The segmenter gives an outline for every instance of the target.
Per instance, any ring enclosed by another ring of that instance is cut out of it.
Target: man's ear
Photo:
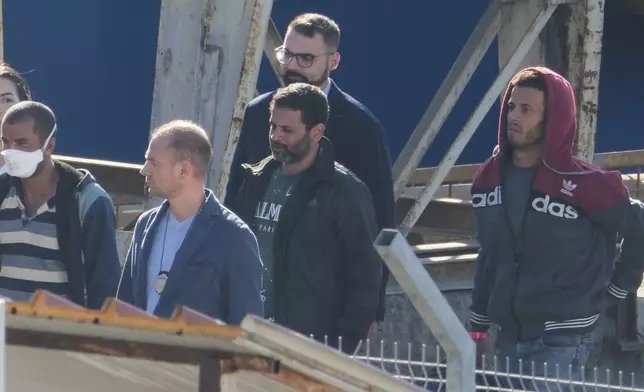
[[[339,52],[337,52],[332,55],[331,56],[331,70],[333,71],[337,69],[339,65],[341,58],[341,56]]]
[[[312,139],[316,142],[319,142],[321,138],[324,134],[325,129],[325,125],[321,123],[320,123],[316,125],[310,130]]]
[[[193,173],[194,169],[192,165],[188,162],[188,161],[184,160],[178,163],[179,170],[179,174],[182,178],[186,178],[190,176]]]
[[[51,138],[48,143],[43,152],[43,155],[52,155],[55,148],[56,140],[55,138]]]

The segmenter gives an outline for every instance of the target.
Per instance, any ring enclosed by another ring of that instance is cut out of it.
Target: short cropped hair
[[[279,89],[274,95],[270,104],[270,112],[272,113],[275,107],[292,109],[300,112],[302,121],[305,125],[308,131],[317,124],[326,124],[329,114],[329,105],[325,94],[320,88],[306,83],[294,83]]]
[[[340,43],[340,29],[336,22],[326,16],[313,13],[306,13],[297,16],[292,20],[287,29],[287,33],[293,30],[300,34],[310,38],[314,37],[317,33],[321,35],[327,47],[332,51],[337,51]]]
[[[33,101],[23,101],[14,105],[6,112],[1,124],[12,124],[22,123],[31,120],[34,122],[34,131],[37,135],[43,144],[56,127],[56,118],[52,110],[47,106],[41,103]],[[55,134],[51,137],[54,138]]]
[[[175,120],[159,126],[153,133],[153,139],[160,137],[169,137],[169,147],[172,151],[176,162],[185,160],[191,163],[195,168],[198,176],[205,178],[207,172],[212,158],[212,146],[208,136],[204,129],[196,123],[185,120]]]
[[[515,75],[511,81],[512,86],[517,87],[527,87],[536,89],[545,93],[546,89],[545,78],[541,73],[533,69],[524,69]]]
[[[5,63],[0,63],[0,77],[8,80],[12,82],[16,87],[18,93],[18,97],[19,101],[24,101],[31,100],[31,92],[29,87],[25,79],[13,68],[9,64]]]

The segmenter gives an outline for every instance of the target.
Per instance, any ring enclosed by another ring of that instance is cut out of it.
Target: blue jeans
[[[524,388],[537,391],[542,390],[560,391],[574,389],[567,381],[572,380],[581,380],[581,372],[588,359],[594,344],[594,337],[592,332],[583,334],[561,335],[544,335],[536,339],[519,342],[513,342],[505,340],[502,331],[497,338],[498,371],[521,374],[526,377],[507,379],[503,383],[505,387],[514,388]],[[559,382],[530,381],[531,376],[562,380]],[[523,361],[519,369],[519,360]]]

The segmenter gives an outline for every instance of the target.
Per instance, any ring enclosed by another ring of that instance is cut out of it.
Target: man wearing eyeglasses
[[[298,82],[308,83],[320,88],[327,96],[330,112],[325,135],[332,143],[336,160],[355,174],[370,190],[376,212],[378,230],[395,227],[394,204],[390,154],[385,132],[381,124],[369,110],[355,99],[339,89],[330,77],[330,73],[338,67],[341,58],[338,48],[340,40],[340,30],[337,24],[328,17],[317,14],[304,14],[296,17],[288,26],[283,45],[276,50],[276,57],[280,64],[281,77],[286,85]],[[269,125],[269,105],[275,91],[259,96],[249,103],[246,109],[241,133],[233,160],[224,203],[228,207],[235,198],[243,176],[242,163],[255,164],[271,154],[266,136]],[[383,280],[378,309],[375,320],[379,322],[384,320],[385,287],[389,274],[383,263]]]

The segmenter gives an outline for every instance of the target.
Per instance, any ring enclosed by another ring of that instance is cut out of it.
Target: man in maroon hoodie
[[[475,176],[472,187],[472,200],[477,221],[480,246],[471,310],[471,335],[481,352],[489,324],[500,326],[497,347],[501,362],[505,366],[505,357],[509,357],[512,372],[519,372],[519,359],[523,360],[522,373],[532,374],[532,361],[537,374],[555,378],[557,365],[561,378],[568,378],[570,367],[575,378],[587,360],[593,345],[592,333],[608,293],[613,300],[622,299],[639,287],[644,269],[644,204],[631,199],[619,173],[608,172],[575,158],[572,151],[576,130],[576,111],[574,94],[569,82],[548,68],[536,67],[522,70],[512,79],[505,93],[499,121],[497,148]],[[615,252],[618,235],[623,238],[620,260],[615,264]]]

